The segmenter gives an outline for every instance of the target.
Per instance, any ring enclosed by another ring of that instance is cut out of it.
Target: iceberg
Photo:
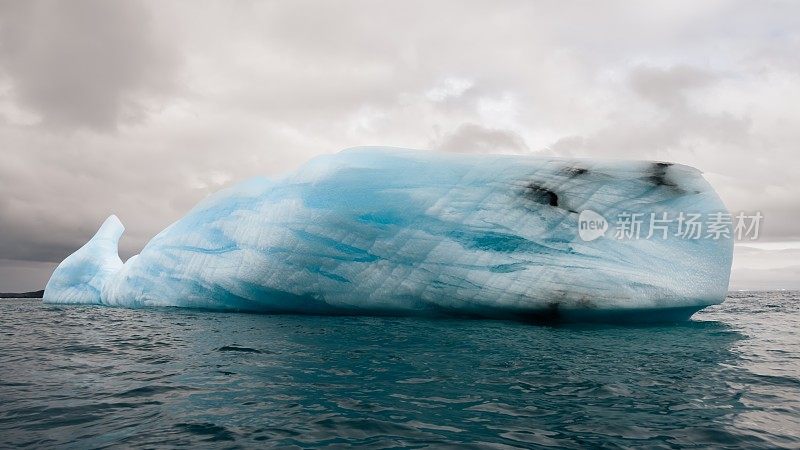
[[[94,236],[83,246],[60,263],[47,283],[43,297],[44,303],[102,304],[101,292],[103,288],[109,279],[118,273],[124,265],[118,254],[118,242],[125,228],[116,216],[112,215],[106,219]]]
[[[45,303],[89,303],[136,308],[166,306],[273,313],[447,315],[554,320],[599,320],[622,318],[644,321],[684,319],[701,308],[724,301],[729,280],[733,244],[730,235],[686,234],[686,217],[719,217],[728,211],[698,170],[683,165],[659,162],[570,159],[536,156],[454,154],[379,147],[361,147],[319,157],[279,179],[254,178],[211,195],[155,237],[137,255],[122,264],[117,255],[117,242],[124,228],[115,216],[110,216],[90,242],[59,264],[46,287]]]

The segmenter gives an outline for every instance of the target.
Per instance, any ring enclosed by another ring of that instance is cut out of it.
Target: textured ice
[[[102,304],[101,294],[103,287],[109,279],[119,272],[122,267],[123,263],[118,255],[118,242],[124,230],[124,226],[116,216],[112,215],[106,219],[92,239],[58,265],[46,286],[44,297],[44,301],[50,303]]]
[[[732,255],[730,238],[615,240],[610,230],[597,240],[583,241],[578,235],[578,216],[588,209],[613,222],[621,212],[669,214],[726,212],[724,206],[698,170],[685,166],[654,162],[563,159],[547,157],[451,154],[384,148],[359,148],[319,157],[280,179],[254,178],[212,195],[151,240],[138,255],[122,265],[115,250],[122,226],[113,215],[89,243],[61,263],[46,288],[46,303],[93,303],[131,307],[168,306],[272,312],[395,314],[466,314],[484,316],[589,318],[622,312],[645,319],[674,314],[684,317],[705,306],[723,301],[727,289]],[[677,223],[670,224],[669,234],[677,233]]]

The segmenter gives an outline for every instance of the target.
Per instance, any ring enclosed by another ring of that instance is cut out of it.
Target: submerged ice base
[[[612,314],[654,320],[661,314],[685,317],[705,306],[721,302],[727,292],[733,245],[730,237],[680,239],[676,220],[668,225],[668,238],[614,239],[611,229],[595,240],[585,241],[577,233],[580,213],[587,210],[606,219],[610,227],[622,213],[676,217],[681,213],[710,214],[727,210],[697,169],[667,163],[579,160],[527,156],[467,155],[383,148],[357,148],[315,159],[282,179],[255,178],[216,193],[152,239],[138,255],[121,264],[115,247],[123,228],[113,215],[90,242],[59,264],[46,288],[45,303],[92,303],[130,307],[167,306],[270,312],[369,314],[460,314],[496,317],[573,318],[586,321]]]

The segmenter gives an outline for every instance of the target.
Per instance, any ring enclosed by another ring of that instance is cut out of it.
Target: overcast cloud
[[[249,176],[277,174],[292,169],[313,156],[357,145],[386,145],[460,152],[488,152],[669,160],[702,169],[732,211],[763,211],[762,248],[738,246],[732,288],[799,287],[797,259],[800,237],[800,185],[796,181],[800,161],[800,2],[663,1],[659,2],[312,2],[0,1],[0,291],[42,288],[55,264],[84,243],[108,214],[116,212],[128,229],[120,246],[123,258],[138,252],[147,240],[211,192]]]

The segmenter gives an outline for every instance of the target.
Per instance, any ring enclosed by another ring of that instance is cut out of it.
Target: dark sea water
[[[697,313],[691,322],[668,326],[541,326],[505,321],[351,317],[280,316],[202,312],[174,309],[135,310],[97,307],[52,307],[35,300],[0,300],[0,446],[55,447],[280,447],[460,448],[611,447],[675,448],[683,447],[800,448],[800,292],[733,293],[724,304]]]

